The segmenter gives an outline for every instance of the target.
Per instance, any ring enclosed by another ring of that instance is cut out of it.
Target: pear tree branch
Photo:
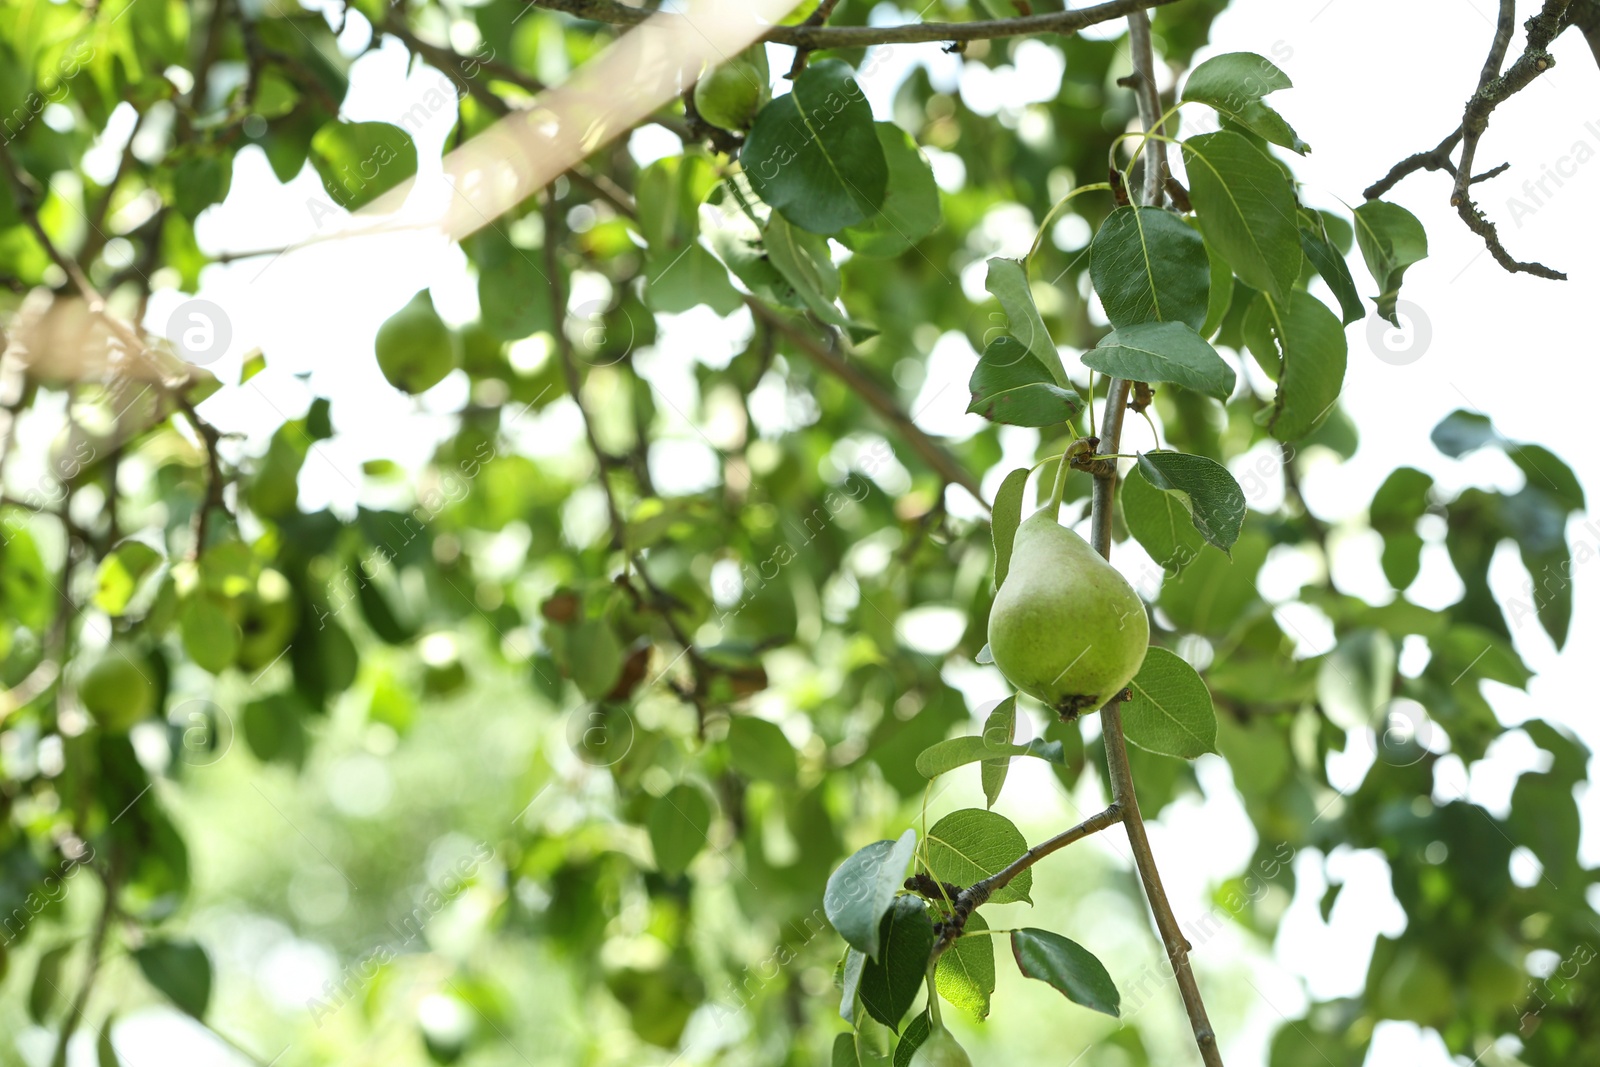
[[[1102,730],[1113,809],[1120,811],[1139,874],[1180,991],[1203,1062],[1209,1067],[1223,1067],[1215,1035],[1189,962],[1190,944],[1183,935],[1160,878],[1135,793],[1120,714],[1121,693],[1102,708]],[[1109,561],[1117,476],[1114,470],[1095,477],[1092,494],[1092,547]],[[1117,453],[1131,382],[1115,377],[1108,382],[1108,395],[1099,432],[1100,446],[1106,453]],[[1136,27],[1130,35],[1135,73],[1153,88],[1154,63],[1146,16],[1142,10],[1129,18],[1131,28],[1145,22],[1142,34]],[[1142,124],[1149,131],[1160,118],[1151,93],[1138,93]],[[1146,189],[1160,188],[1147,181]],[[1149,168],[1159,174],[1158,166]]]
[[[984,498],[977,481],[954,456],[925,433],[898,405],[892,395],[866,372],[792,321],[790,317],[773,309],[756,298],[746,296],[746,302],[753,315],[787,338],[803,354],[820,368],[837,377],[859,395],[887,422],[899,432],[913,449],[946,483],[961,485],[982,505]]]
[[[811,51],[828,48],[856,48],[882,44],[959,42],[1041,34],[1072,34],[1088,27],[1122,18],[1150,7],[1164,6],[1178,0],[1110,0],[1086,8],[1011,18],[945,23],[915,23],[890,27],[805,25],[775,26],[759,39]],[[532,6],[562,12],[581,19],[624,27],[633,27],[653,17],[664,19],[686,17],[661,15],[614,0],[527,0]]]
[[[1389,173],[1363,191],[1368,200],[1380,197],[1408,175],[1421,170],[1443,170],[1454,178],[1449,201],[1468,228],[1482,239],[1495,260],[1510,273],[1522,272],[1553,280],[1566,280],[1566,274],[1537,262],[1516,260],[1502,244],[1495,226],[1470,196],[1470,187],[1507,169],[1504,164],[1477,175],[1472,172],[1477,149],[1494,110],[1556,64],[1549,45],[1568,27],[1576,25],[1585,33],[1600,60],[1600,10],[1587,0],[1543,0],[1540,11],[1526,20],[1527,42],[1522,54],[1508,67],[1503,66],[1515,29],[1516,0],[1500,0],[1496,29],[1474,93],[1466,103],[1460,124],[1433,148],[1413,154],[1392,167]],[[1459,163],[1452,162],[1451,155],[1460,146]]]

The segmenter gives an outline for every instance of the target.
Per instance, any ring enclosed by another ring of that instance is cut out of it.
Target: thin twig
[[[1164,890],[1142,818],[1131,773],[1121,719],[1121,693],[1101,709],[1101,725],[1113,806],[1120,807],[1137,869],[1171,965],[1205,1067],[1223,1067],[1220,1051],[1188,959],[1189,946]],[[1092,546],[1109,560],[1116,475],[1095,478],[1092,499]],[[1118,447],[1129,384],[1128,380],[1112,378],[1100,434],[1102,446],[1113,452]]]
[[[1088,27],[1125,17],[1133,12],[1174,3],[1178,0],[1112,0],[1085,8],[1013,18],[952,23],[918,23],[886,27],[858,26],[775,26],[758,40],[813,50],[828,48],[859,48],[878,44],[956,42],[1053,33],[1069,35]],[[632,27],[653,17],[664,19],[683,17],[658,14],[612,0],[526,0],[534,6],[561,12],[578,18],[617,26]]]
[[[913,449],[945,482],[962,486],[981,503],[985,501],[977,480],[947,451],[934,441],[901,410],[890,393],[865,372],[785,316],[756,299],[747,297],[746,302],[755,316],[786,337],[806,356],[820,367],[839,378],[860,396],[904,437]]]
[[[821,26],[825,24],[840,0],[820,0],[816,9],[800,24],[808,27]],[[796,79],[805,68],[811,49],[803,47],[797,47],[795,53],[791,68],[787,75],[788,80]]]
[[[394,36],[406,45],[408,49],[454,79],[458,76],[470,91],[477,78],[476,72],[469,73],[470,68],[477,67],[494,78],[513,84],[530,93],[538,93],[547,88],[539,80],[493,57],[481,58],[463,55],[448,47],[431,43],[413,33],[401,17],[392,16],[380,26],[381,32]]]
[[[205,493],[194,517],[191,558],[198,559],[204,551],[207,538],[210,512],[215,508],[226,508],[223,494],[226,483],[221,467],[218,446],[221,436],[220,431],[196,411],[195,406],[181,391],[173,391],[172,397],[202,442],[206,456],[207,472]]]
[[[1312,536],[1322,550],[1326,559],[1329,555],[1328,527],[1308,506],[1304,496],[1296,459],[1296,450],[1287,442],[1281,442],[1280,451],[1285,492],[1286,496],[1297,505]]]
[[[611,459],[601,446],[581,394],[582,382],[578,373],[571,342],[564,329],[568,314],[566,285],[560,272],[559,249],[561,234],[561,215],[552,192],[547,189],[542,209],[545,223],[544,246],[545,273],[549,283],[553,320],[552,330],[556,351],[569,392],[580,414],[587,441],[596,460],[598,479],[606,502],[613,549],[622,548],[625,543],[626,525],[609,480]]]
[[[1388,174],[1365,190],[1368,200],[1383,195],[1404,177],[1419,170],[1444,170],[1454,177],[1450,201],[1467,227],[1481,238],[1494,258],[1506,271],[1527,273],[1553,280],[1565,280],[1566,274],[1537,262],[1516,260],[1505,248],[1494,225],[1470,197],[1470,186],[1505,171],[1505,164],[1474,175],[1473,165],[1479,143],[1496,108],[1556,64],[1549,48],[1555,37],[1575,22],[1568,14],[1574,0],[1545,0],[1540,12],[1526,20],[1527,44],[1520,57],[1501,73],[1515,28],[1515,0],[1500,0],[1496,31],[1481,71],[1477,88],[1465,106],[1461,124],[1432,150],[1416,153],[1397,163]],[[1450,154],[1459,143],[1461,150],[1459,163],[1451,163]]]
[[[1450,157],[1463,136],[1460,125],[1444,138],[1435,148],[1414,154],[1396,163],[1385,176],[1365,189],[1362,194],[1368,200],[1380,198],[1407,176],[1420,170],[1444,170],[1454,176],[1457,171]]]
[[[114,878],[107,874],[104,887],[105,896],[90,943],[90,954],[83,980],[64,1017],[51,1060],[52,1067],[66,1067],[68,1046],[81,1021],[94,984],[98,975],[109,930],[116,913],[116,884]]]
[[[1139,57],[1153,55],[1151,27],[1147,13],[1141,9],[1128,15],[1130,53],[1136,58],[1132,78],[1142,127],[1149,132],[1156,132],[1162,110],[1157,86],[1154,79],[1154,64],[1141,63]],[[1143,205],[1158,207],[1162,205],[1167,174],[1166,141],[1152,138],[1144,144],[1142,155],[1144,184]]]
[[[1467,104],[1462,125],[1463,134],[1460,161],[1457,166],[1456,179],[1451,198],[1453,204],[1465,200],[1473,162],[1478,144],[1487,127],[1489,115],[1499,102],[1516,90],[1507,91],[1499,83],[1504,62],[1515,28],[1516,0],[1500,0],[1496,30],[1474,94]],[[1519,66],[1536,47],[1542,52],[1548,40],[1541,45],[1535,43],[1534,20],[1530,20],[1528,50],[1518,62]],[[1545,7],[1557,6],[1564,11],[1569,0],[1552,0]],[[1528,66],[1542,70],[1547,68],[1536,60]]]
[[[955,903],[957,909],[963,916],[990,899],[994,893],[1008,884],[1019,874],[1047,856],[1075,842],[1111,826],[1123,820],[1123,809],[1114,801],[1110,806],[1073,827],[1030,848],[1004,869],[972,885],[957,896]]]

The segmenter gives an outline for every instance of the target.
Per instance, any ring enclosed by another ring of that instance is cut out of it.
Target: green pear
[[[758,44],[732,60],[711,70],[697,82],[694,91],[695,111],[709,124],[732,131],[748,129],[759,111],[770,99],[770,73],[763,44]]]
[[[910,1062],[911,1067],[972,1067],[972,1061],[966,1052],[949,1031],[940,1027],[930,1034],[923,1044],[918,1047]]]
[[[1016,532],[1009,570],[996,596],[989,619],[988,640],[994,662],[1013,685],[1040,700],[1069,720],[1112,699],[1137,674],[1148,649],[1149,631],[1145,606],[1126,580],[1078,535],[1057,522],[1050,507],[1023,521]]]
[[[155,686],[135,659],[136,654],[130,650],[111,647],[85,672],[78,689],[79,700],[101,728],[114,733],[123,733],[149,714],[154,703]]]
[[[1414,1022],[1422,1026],[1439,1026],[1457,1016],[1457,988],[1460,984],[1453,975],[1431,956],[1413,946],[1402,946],[1370,997],[1370,1002],[1383,1013],[1381,1017]]]
[[[439,383],[457,364],[456,339],[434,308],[429,291],[420,291],[404,306],[380,326],[375,337],[375,349],[380,369],[391,385],[413,395],[424,392]]]
[[[236,621],[241,633],[237,663],[250,672],[258,671],[276,661],[287,646],[298,626],[299,614],[289,582],[281,572],[268,568],[262,571],[255,588],[236,600]]]

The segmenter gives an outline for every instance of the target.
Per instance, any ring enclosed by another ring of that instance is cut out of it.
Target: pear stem
[[[1060,458],[1049,504],[1050,513],[1053,517],[1058,515],[1060,506],[1063,500],[1067,474],[1070,468],[1070,458],[1069,453],[1063,453]]]
[[[1136,797],[1120,714],[1121,693],[1102,707],[1102,732],[1113,808],[1119,809],[1140,878],[1179,989],[1205,1067],[1224,1067],[1218,1045],[1188,959],[1191,946],[1185,938],[1163,887]],[[1128,16],[1137,97],[1143,126],[1148,132],[1158,124],[1160,111],[1154,78],[1154,62],[1148,17],[1142,10]],[[1107,472],[1097,472],[1093,486],[1091,545],[1109,561],[1117,476],[1114,463]],[[1118,452],[1130,385],[1128,379],[1111,378],[1099,436],[1101,448],[1110,453]],[[1143,199],[1149,206],[1161,206],[1163,158],[1147,159]]]

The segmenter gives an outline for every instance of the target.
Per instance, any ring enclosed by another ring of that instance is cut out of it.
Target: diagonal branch
[[[1556,37],[1572,24],[1583,29],[1600,58],[1600,49],[1584,20],[1591,17],[1592,0],[1576,0],[1582,16],[1573,12],[1574,0],[1545,0],[1540,11],[1526,21],[1527,44],[1521,56],[1501,73],[1515,28],[1515,0],[1500,0],[1499,16],[1494,37],[1473,96],[1467,101],[1460,125],[1433,149],[1417,153],[1397,163],[1387,175],[1363,191],[1368,200],[1382,196],[1404,177],[1419,170],[1444,170],[1454,178],[1450,201],[1467,227],[1484,240],[1487,249],[1504,269],[1556,280],[1566,280],[1566,274],[1536,262],[1519,261],[1505,249],[1493,224],[1470,197],[1470,186],[1504,171],[1506,164],[1477,175],[1472,172],[1476,151],[1494,110],[1556,64],[1548,48]],[[1458,144],[1462,149],[1459,164],[1451,163],[1451,154]],[[1600,12],[1594,12],[1595,29],[1600,30]]]
[[[1123,820],[1125,811],[1118,803],[1114,802],[1106,808],[1073,827],[1028,849],[1015,861],[1003,869],[963,890],[955,899],[955,914],[959,923],[963,923],[971,911],[988,901],[994,893],[1008,884],[1019,874],[1050,854]]]
[[[752,297],[746,297],[746,303],[753,315],[787,338],[818,367],[837,377],[864,399],[877,413],[905,438],[911,447],[945,482],[962,486],[981,504],[985,501],[977,480],[943,447],[927,435],[899,406],[891,395],[877,381],[781,313]]]
[[[809,51],[827,48],[857,48],[880,44],[958,42],[1040,34],[1071,34],[1088,27],[1122,18],[1138,11],[1177,2],[1173,0],[1110,0],[1080,9],[1012,18],[948,23],[915,23],[892,27],[799,25],[774,27],[759,40],[788,45]],[[613,0],[524,0],[533,6],[563,12],[581,19],[630,28],[651,18],[684,17],[660,15]]]

